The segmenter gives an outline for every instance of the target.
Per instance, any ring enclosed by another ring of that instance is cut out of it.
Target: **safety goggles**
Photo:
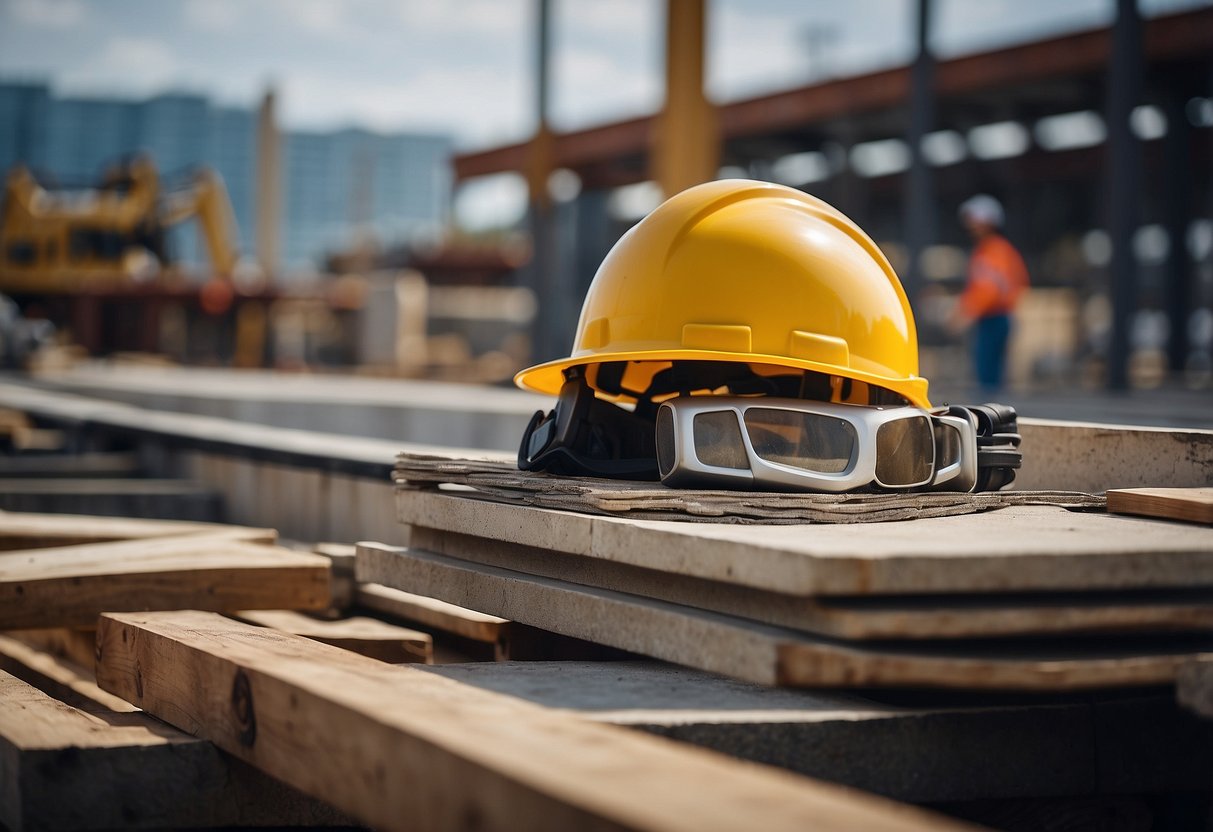
[[[864,406],[767,395],[680,395],[659,404],[646,397],[627,410],[600,398],[577,367],[570,371],[553,410],[536,412],[525,430],[518,453],[519,470],[629,480],[662,480],[669,486],[820,491],[841,491],[872,486],[883,488],[994,492],[1012,482],[1021,463],[1016,411],[1008,405],[953,406],[929,412],[898,404]]]
[[[931,413],[912,406],[873,407],[768,397],[681,396],[662,403],[656,417],[656,442],[659,473],[664,484],[677,487],[713,487],[841,492],[869,486],[888,489],[974,490],[978,483],[978,420],[969,408],[953,408],[946,414]]]

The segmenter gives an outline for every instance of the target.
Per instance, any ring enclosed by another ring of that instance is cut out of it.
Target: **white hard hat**
[[[959,213],[962,220],[970,220],[980,222],[1000,228],[1004,222],[1004,210],[1002,204],[995,198],[986,194],[978,194],[968,199],[960,206]]]

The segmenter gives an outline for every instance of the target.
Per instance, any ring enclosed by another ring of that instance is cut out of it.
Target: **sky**
[[[0,0],[0,79],[48,81],[58,94],[141,97],[172,89],[204,93],[222,103],[251,107],[269,83],[278,90],[283,124],[291,129],[325,129],[354,125],[387,131],[408,130],[449,133],[463,150],[526,138],[535,125],[533,50],[536,0]],[[818,77],[849,74],[902,63],[912,54],[912,0],[709,0],[708,92],[715,101],[725,101],[799,85]],[[652,112],[660,105],[663,0],[553,0],[552,121],[558,131]],[[933,48],[943,57],[1109,22],[1114,0],[934,0]],[[1146,15],[1207,3],[1211,0],[1140,0]]]

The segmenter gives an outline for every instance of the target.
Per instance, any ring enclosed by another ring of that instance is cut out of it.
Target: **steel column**
[[[1112,33],[1112,52],[1108,76],[1106,112],[1108,135],[1107,176],[1108,230],[1112,245],[1112,257],[1109,270],[1112,323],[1106,382],[1110,390],[1127,390],[1129,386],[1128,366],[1132,346],[1130,342],[1132,318],[1137,305],[1137,264],[1132,245],[1133,235],[1138,227],[1141,177],[1141,147],[1131,128],[1130,115],[1141,98],[1143,54],[1143,44],[1141,20],[1135,0],[1117,0],[1117,14]]]

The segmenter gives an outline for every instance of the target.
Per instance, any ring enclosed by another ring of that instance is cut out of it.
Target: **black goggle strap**
[[[973,422],[977,436],[977,480],[974,491],[997,491],[1015,481],[1015,471],[1022,466],[1021,437],[1018,431],[1017,414],[1014,406],[992,403],[970,406],[954,406],[948,409],[948,415],[959,416]]]
[[[608,402],[598,399],[581,374],[573,370],[563,386],[555,408],[545,415],[541,410],[534,414],[525,432],[519,450],[518,463],[520,470],[541,471],[564,475],[656,480],[658,476],[653,423]]]

